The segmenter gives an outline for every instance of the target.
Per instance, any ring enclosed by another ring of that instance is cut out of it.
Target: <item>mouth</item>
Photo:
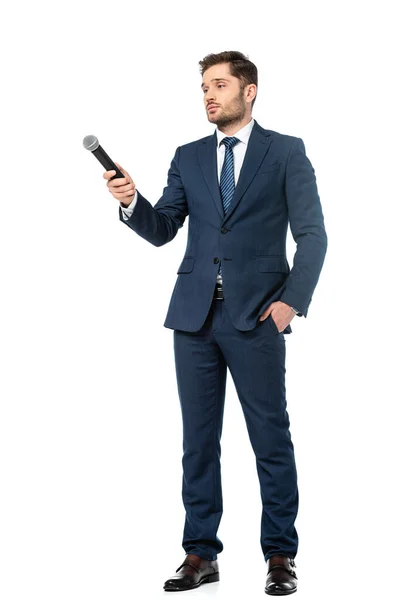
[[[211,105],[207,107],[208,112],[209,111],[217,109],[219,107],[216,105]]]

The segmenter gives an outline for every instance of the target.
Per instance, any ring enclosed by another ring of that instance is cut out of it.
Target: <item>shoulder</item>
[[[292,135],[279,132],[274,130],[261,128],[264,132],[272,137],[275,145],[289,150],[295,142],[302,141],[300,137]]]
[[[214,134],[213,134],[200,138],[193,141],[181,144],[180,147],[183,151],[187,151],[189,152],[192,150],[196,150],[197,147],[202,144],[206,142],[210,142],[214,137]]]
[[[257,124],[259,132],[271,139],[272,137],[273,151],[277,155],[277,159],[285,163],[293,150],[294,149],[300,149],[300,151],[304,151],[304,144],[302,138],[293,135],[280,132],[270,129],[263,128],[258,124]]]

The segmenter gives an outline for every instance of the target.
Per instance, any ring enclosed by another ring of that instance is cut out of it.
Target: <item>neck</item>
[[[228,136],[232,136],[249,123],[250,123],[252,117],[251,115],[243,118],[241,121],[228,124],[224,126],[218,127],[219,128],[221,132]]]

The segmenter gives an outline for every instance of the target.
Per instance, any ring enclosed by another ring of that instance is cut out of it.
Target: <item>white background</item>
[[[118,203],[108,191],[100,163],[83,148],[84,135],[95,134],[105,150],[131,174],[139,190],[154,205],[160,197],[176,147],[214,133],[203,106],[199,61],[208,53],[234,49],[243,52],[258,66],[259,84],[253,116],[262,127],[302,138],[315,169],[328,238],[328,252],[307,318],[293,318],[293,333],[287,336],[287,399],[299,478],[298,553],[296,560],[300,598],[339,598],[393,590],[399,537],[397,480],[398,476],[399,259],[398,238],[399,196],[398,66],[395,62],[397,27],[394,17],[395,2],[199,2],[18,2],[3,8],[0,29],[2,63],[0,248],[1,252],[0,591],[1,599],[152,599],[164,596],[163,583],[183,561],[182,536],[185,512],[181,501],[181,416],[174,369],[173,331],[162,326],[185,246],[188,220],[171,243],[157,249],[118,220]],[[238,398],[229,371],[221,452],[224,512],[218,534],[225,547],[219,558],[221,581],[187,593],[221,597],[264,597],[266,570],[260,544],[261,502],[255,462]],[[295,245],[288,231],[288,258],[291,265]]]

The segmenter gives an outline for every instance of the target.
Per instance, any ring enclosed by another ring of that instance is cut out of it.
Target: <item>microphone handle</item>
[[[116,178],[124,178],[125,176],[119,169],[112,160],[102,147],[99,145],[97,149],[92,151],[92,153],[103,166],[107,170],[115,170],[117,175],[112,176],[109,181],[110,181]]]

